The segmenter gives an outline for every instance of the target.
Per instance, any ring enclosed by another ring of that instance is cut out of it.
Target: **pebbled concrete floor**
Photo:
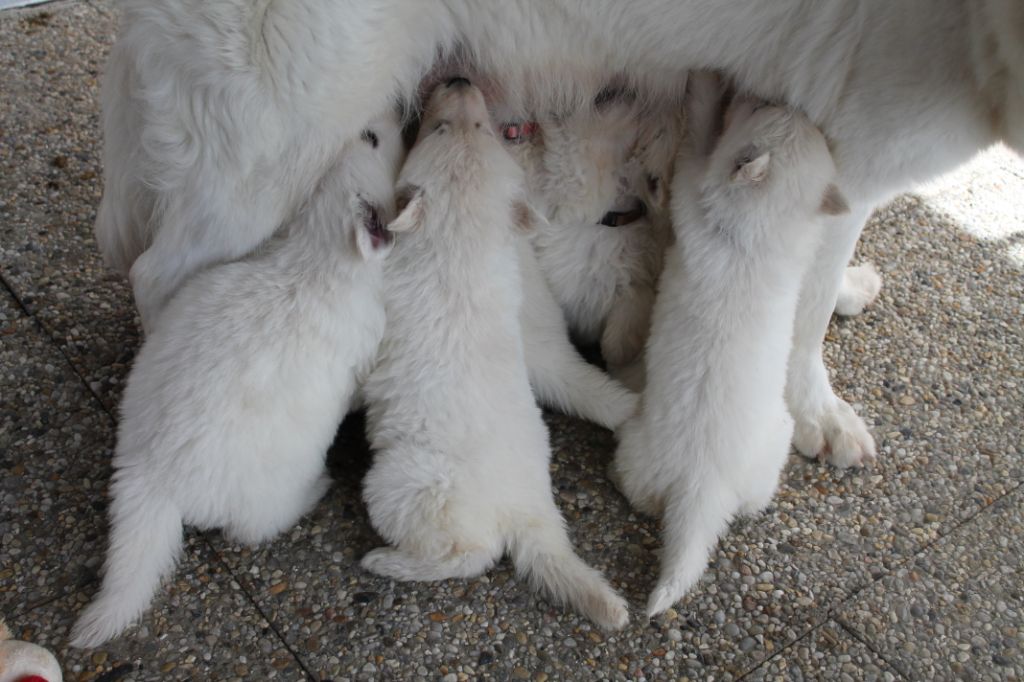
[[[68,650],[65,638],[75,615],[95,590],[106,539],[105,507],[118,397],[141,335],[123,279],[104,270],[91,233],[100,191],[98,80],[117,22],[110,0],[80,0],[0,13],[0,517],[0,613],[17,635],[54,649],[69,680],[388,679],[936,679],[1009,680],[1024,677],[1024,465],[1024,333],[1024,163],[1003,149],[992,150],[966,169],[881,208],[868,227],[856,259],[873,261],[887,278],[880,299],[860,317],[832,322],[825,349],[837,390],[865,416],[879,443],[880,461],[868,471],[838,471],[792,456],[778,500],[762,518],[737,524],[721,542],[702,584],[679,608],[650,623],[638,620],[621,633],[607,634],[531,595],[506,562],[478,580],[399,585],[361,572],[357,558],[378,543],[359,500],[359,480],[369,460],[357,420],[345,424],[329,459],[337,484],[313,513],[276,542],[256,548],[234,547],[216,533],[190,533],[186,557],[140,624],[98,651]],[[614,447],[611,433],[552,413],[553,483],[578,547],[639,609],[654,579],[658,525],[631,512],[602,474]]]

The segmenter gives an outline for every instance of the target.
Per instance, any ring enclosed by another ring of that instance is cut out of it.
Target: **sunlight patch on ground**
[[[1001,241],[1024,233],[1024,160],[1004,146],[998,145],[981,154],[968,164],[932,182],[919,186],[915,191],[933,207],[948,214],[971,235],[984,241]],[[1013,244],[1009,250],[1016,255],[1015,262],[1022,263],[1020,244]]]

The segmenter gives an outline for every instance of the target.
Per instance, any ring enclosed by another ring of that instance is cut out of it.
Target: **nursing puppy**
[[[648,615],[661,613],[684,595],[703,573],[711,549],[734,515],[757,513],[772,500],[789,448],[794,426],[784,400],[786,366],[776,360],[788,354],[802,275],[809,266],[827,217],[848,211],[834,184],[835,168],[823,136],[801,113],[742,97],[733,102],[726,113],[724,133],[709,157],[699,148],[708,131],[693,131],[695,146],[681,156],[674,186],[677,243],[668,249],[662,287],[681,296],[659,296],[647,352],[648,382],[637,414],[623,425],[611,475],[635,508],[654,514],[664,513],[664,543],[659,581],[648,602]],[[744,395],[742,412],[732,408],[734,395]]]
[[[81,647],[95,646],[118,634],[142,612],[181,552],[183,523],[205,528],[222,527],[229,536],[244,543],[259,543],[290,527],[318,501],[330,484],[323,460],[357,384],[367,375],[385,328],[381,258],[390,250],[391,238],[383,223],[393,210],[393,186],[402,150],[397,115],[375,123],[344,149],[293,223],[255,255],[199,273],[174,297],[140,350],[125,388],[111,490],[111,533],[103,586],[75,625],[71,643]]]
[[[361,562],[367,570],[401,580],[433,580],[473,576],[485,571],[508,550],[518,572],[556,601],[570,606],[605,628],[621,628],[628,620],[626,605],[601,576],[575,554],[551,492],[548,434],[529,387],[519,317],[521,298],[516,232],[533,221],[524,196],[522,172],[494,134],[481,93],[464,79],[454,79],[431,95],[419,136],[399,177],[399,205],[404,207],[390,228],[401,233],[395,252],[386,265],[387,330],[376,366],[365,387],[368,410],[368,434],[376,457],[363,485],[371,523],[391,546],[370,551]]]
[[[667,202],[672,160],[682,132],[682,119],[673,111],[645,111],[634,99],[621,95],[612,99],[603,98],[566,116],[542,118],[539,132],[527,144],[542,147],[542,154],[525,151],[533,198],[544,208],[549,221],[538,228],[532,239],[541,269],[572,330],[583,342],[599,342],[604,359],[612,366],[627,363],[639,354],[647,337],[656,284],[661,269],[663,249],[672,237]]]

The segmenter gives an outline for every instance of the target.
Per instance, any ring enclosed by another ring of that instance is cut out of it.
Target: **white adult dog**
[[[491,76],[525,112],[567,100],[583,101],[615,76],[652,95],[681,89],[687,70],[697,67],[721,69],[745,90],[801,108],[828,137],[852,211],[822,245],[804,285],[789,367],[787,398],[796,422],[795,445],[807,456],[823,455],[839,466],[858,464],[875,451],[865,423],[831,390],[820,348],[843,272],[871,208],[912,184],[951,169],[999,139],[1024,152],[1024,6],[1017,0],[866,0],[842,3],[783,0],[509,1],[435,0],[122,0],[123,26],[109,61],[104,87],[105,191],[97,221],[97,239],[110,262],[129,272],[142,318],[148,321],[190,273],[207,264],[245,254],[270,235],[303,200],[345,141],[357,135],[371,115],[397,98],[410,99],[439,54],[456,54]]]
[[[741,97],[733,101],[725,115],[725,130],[709,156],[703,143],[712,131],[692,129],[673,187],[677,242],[668,250],[662,286],[682,296],[658,296],[647,353],[648,379],[637,414],[623,425],[611,475],[635,508],[664,516],[664,543],[659,581],[648,602],[648,615],[659,614],[683,596],[702,574],[710,551],[733,515],[759,513],[773,498],[794,431],[785,403],[786,365],[774,361],[788,354],[802,275],[810,265],[827,219],[849,210],[832,181],[836,172],[823,135],[800,113]],[[706,93],[695,92],[687,106],[716,107]],[[731,412],[733,395],[745,395],[742,412]],[[707,76],[692,79],[697,87]],[[766,287],[772,295],[757,296]]]
[[[403,151],[397,114],[378,121],[347,145],[295,220],[256,255],[201,272],[182,287],[163,312],[137,356],[124,392],[111,491],[111,533],[102,588],[74,627],[73,645],[94,647],[120,632],[143,611],[162,580],[171,570],[181,550],[183,522],[204,528],[221,527],[239,542],[259,543],[290,527],[317,502],[329,486],[324,459],[356,386],[369,372],[385,328],[381,258],[390,251],[391,237],[383,225],[393,213],[394,182]]]
[[[400,580],[436,580],[479,575],[508,551],[518,572],[559,602],[567,604],[605,628],[620,628],[629,620],[626,606],[601,575],[576,556],[551,493],[548,433],[530,390],[519,321],[521,289],[517,259],[517,231],[532,224],[532,212],[526,205],[522,171],[494,135],[481,92],[460,77],[437,89],[430,100],[420,133],[399,178],[400,204],[407,203],[391,227],[402,235],[386,270],[387,329],[376,367],[365,385],[368,408],[368,434],[376,455],[364,482],[364,495],[373,527],[393,546],[372,550],[361,562],[368,570]]]

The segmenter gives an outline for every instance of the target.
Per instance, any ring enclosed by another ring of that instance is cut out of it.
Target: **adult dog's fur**
[[[204,528],[219,527],[241,542],[258,543],[288,528],[317,502],[329,485],[323,460],[358,382],[368,374],[385,326],[380,259],[391,247],[384,223],[393,211],[393,188],[402,150],[398,117],[390,116],[348,144],[295,221],[256,255],[200,273],[182,287],[160,316],[137,356],[124,393],[111,489],[111,533],[103,586],[74,627],[72,641],[75,646],[96,646],[120,632],[143,611],[163,577],[170,572],[181,550],[183,522]]]
[[[548,433],[530,390],[519,319],[521,300],[516,230],[532,223],[531,211],[526,207],[522,171],[504,149],[491,128],[482,95],[466,81],[455,81],[439,88],[431,98],[419,137],[399,178],[399,196],[409,200],[391,228],[402,233],[386,269],[387,328],[376,367],[367,382],[368,432],[376,456],[363,485],[371,523],[391,545],[368,553],[362,563],[368,570],[402,580],[435,580],[478,575],[508,551],[518,572],[558,602],[567,604],[605,628],[621,628],[629,619],[625,604],[598,572],[576,556],[551,493]]]
[[[689,147],[680,159],[673,188],[677,240],[667,253],[662,285],[681,296],[658,296],[646,358],[648,379],[638,412],[622,428],[611,475],[635,508],[665,515],[660,581],[648,601],[648,615],[659,614],[683,596],[704,571],[708,554],[734,514],[759,512],[772,500],[790,445],[794,426],[784,401],[786,370],[781,360],[788,355],[801,278],[814,255],[825,216],[845,213],[848,208],[831,181],[836,172],[823,135],[800,113],[741,97],[728,108],[724,133],[709,157],[697,147],[708,131],[692,131]]]
[[[653,97],[680,90],[690,67],[717,68],[736,80],[740,88],[802,108],[828,137],[853,211],[822,245],[804,287],[790,365],[788,401],[797,423],[795,443],[804,454],[826,453],[837,464],[858,463],[875,449],[864,423],[831,390],[819,349],[842,277],[863,223],[874,206],[910,184],[946,171],[999,139],[1024,152],[1024,6],[1017,0],[867,0],[834,4],[805,0],[589,0],[510,0],[498,3],[455,0],[122,0],[124,23],[109,63],[104,91],[105,191],[97,222],[97,238],[110,262],[128,271],[146,324],[190,273],[207,264],[245,254],[270,235],[298,205],[344,143],[393,99],[413,99],[419,82],[441,54],[463,59],[502,85],[506,97],[526,111],[586,98],[615,76]]]

